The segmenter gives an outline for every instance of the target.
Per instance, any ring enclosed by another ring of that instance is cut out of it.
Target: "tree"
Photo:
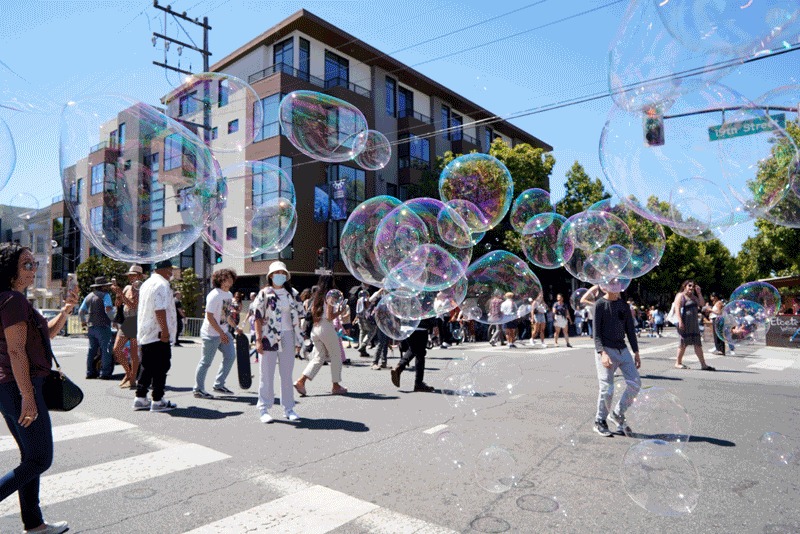
[[[171,282],[176,291],[181,292],[181,302],[187,317],[198,317],[200,314],[200,301],[201,297],[200,282],[193,268],[186,268],[181,273],[181,279]]]
[[[126,281],[126,274],[128,270],[128,264],[103,256],[90,256],[76,268],[76,273],[79,285],[81,298],[92,291],[90,286],[95,283],[95,278],[101,276],[105,276],[110,282],[112,278],[116,278],[120,285],[124,286]]]
[[[557,212],[568,218],[573,215],[585,210],[593,204],[602,200],[610,198],[610,194],[606,192],[602,183],[599,178],[592,181],[578,161],[575,161],[570,169],[566,174],[567,180],[565,184],[566,190],[566,196],[558,202],[555,207]]]

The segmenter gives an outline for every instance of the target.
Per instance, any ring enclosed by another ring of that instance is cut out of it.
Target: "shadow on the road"
[[[256,405],[257,401],[257,397],[251,396],[225,395],[217,395],[212,399],[208,399],[214,401],[222,401],[244,403],[251,405],[251,406]]]
[[[655,434],[651,435],[640,433],[630,433],[627,437],[644,440],[660,440],[670,442],[676,442],[686,440],[686,435],[666,434]],[[693,443],[700,443],[702,442],[723,447],[736,447],[735,443],[730,441],[704,436],[688,436],[688,442]]]
[[[164,390],[166,391],[179,392],[188,392],[193,390],[193,388],[191,387],[181,387],[169,386],[165,386]]]
[[[681,381],[684,379],[683,378],[667,376],[659,375],[652,375],[648,374],[646,375],[641,375],[641,379],[665,380],[672,381]]]
[[[330,419],[324,418],[316,419],[302,418],[298,423],[288,423],[299,429],[318,430],[342,430],[350,432],[364,432],[369,431],[369,427],[360,422],[337,419]]]
[[[398,396],[392,396],[374,393],[368,392],[354,392],[350,391],[345,395],[345,397],[357,399],[370,400],[391,400],[398,399]],[[328,395],[333,396],[332,393]]]
[[[698,442],[703,442],[723,447],[734,447],[737,445],[733,442],[716,438],[701,436],[689,436],[689,443]]]
[[[242,415],[245,412],[237,411],[225,412],[192,406],[184,408],[177,408],[168,412],[164,412],[173,417],[210,420],[221,419],[234,416]]]
[[[432,393],[436,393],[444,395],[464,396],[465,397],[471,396],[474,397],[490,397],[498,395],[494,392],[470,392],[470,394],[465,394],[462,390],[462,392],[454,390],[446,389],[437,389]]]

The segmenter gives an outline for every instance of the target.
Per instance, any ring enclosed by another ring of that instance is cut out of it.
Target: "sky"
[[[568,2],[552,0],[487,1],[416,0],[392,1],[332,0],[304,2],[245,0],[173,0],[172,9],[196,17],[209,17],[212,64],[303,7],[502,117],[565,100],[608,90],[609,47],[624,17],[628,2],[611,0]],[[185,22],[182,29],[169,17],[153,7],[152,0],[40,0],[31,2],[2,2],[0,19],[0,102],[25,102],[29,111],[21,112],[0,109],[0,116],[8,125],[17,149],[16,167],[8,184],[0,192],[0,204],[13,203],[33,197],[44,207],[61,192],[58,161],[58,115],[64,102],[95,94],[121,93],[152,104],[180,82],[178,76],[152,64],[152,60],[165,61],[163,41],[152,44],[153,30],[186,41],[203,42],[200,30]],[[565,174],[577,159],[592,178],[602,178],[607,190],[611,189],[600,164],[597,143],[613,101],[604,99],[513,119],[513,123],[552,145],[557,163],[551,176],[551,197],[554,202],[564,196]],[[796,82],[800,54],[788,53],[739,67],[720,80],[751,99],[775,87]],[[202,62],[199,54],[186,50],[179,57],[174,44],[166,56],[169,64],[199,73]],[[749,223],[732,228],[721,239],[735,255],[754,227]]]

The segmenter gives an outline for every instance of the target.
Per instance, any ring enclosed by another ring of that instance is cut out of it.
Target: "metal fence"
[[[203,322],[203,318],[185,318],[185,327],[181,335],[183,337],[200,337],[200,330]],[[85,335],[87,332],[87,328],[82,325],[80,319],[77,315],[69,316],[66,324],[67,334],[70,335]]]

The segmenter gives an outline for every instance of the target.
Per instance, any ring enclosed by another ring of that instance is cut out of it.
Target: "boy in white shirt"
[[[196,383],[193,391],[196,398],[214,398],[205,389],[205,381],[207,372],[217,350],[222,353],[223,358],[213,386],[213,391],[227,395],[235,393],[225,386],[226,379],[231,370],[236,359],[236,353],[232,335],[228,333],[228,325],[235,329],[236,325],[231,314],[231,305],[234,297],[230,291],[238,275],[231,269],[222,269],[212,274],[212,284],[214,288],[207,294],[204,320],[200,332],[203,345],[201,357],[196,372]]]

